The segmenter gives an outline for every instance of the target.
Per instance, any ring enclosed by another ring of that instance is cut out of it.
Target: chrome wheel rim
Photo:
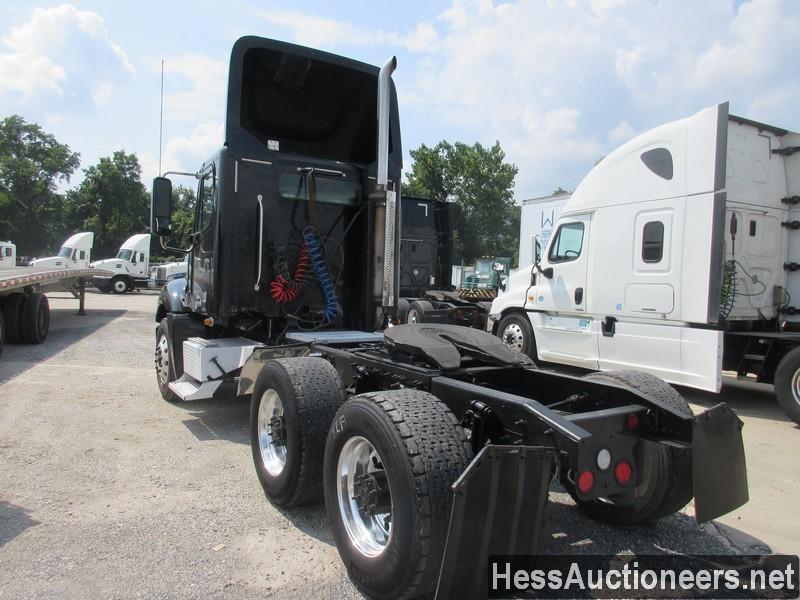
[[[258,436],[259,448],[263,466],[270,475],[277,476],[281,474],[285,467],[287,455],[285,433],[280,434],[279,429],[285,430],[284,424],[284,409],[278,393],[273,389],[268,389],[263,394],[259,405],[258,422]]]
[[[162,387],[167,385],[169,380],[169,347],[166,335],[162,335],[159,336],[156,348],[156,368],[159,382]]]
[[[793,398],[795,402],[800,403],[800,368],[794,372],[792,379],[790,388]]]
[[[419,317],[417,312],[416,309],[410,309],[408,315],[408,323],[410,324],[414,324],[419,322]]]
[[[388,545],[391,538],[392,524],[391,520],[392,508],[391,494],[383,467],[383,462],[371,442],[360,436],[355,436],[346,441],[340,452],[337,468],[337,491],[340,514],[350,541],[362,555],[372,558],[380,556]],[[379,488],[382,492],[376,506],[365,506],[365,501],[373,490],[364,487],[364,480],[374,481],[379,480],[381,484]]]
[[[509,323],[504,329],[501,336],[504,344],[513,349],[521,352],[523,350],[524,334],[521,327],[515,323]]]

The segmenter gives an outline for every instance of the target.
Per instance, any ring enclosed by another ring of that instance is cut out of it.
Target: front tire
[[[129,289],[129,284],[126,278],[122,276],[116,276],[111,279],[110,285],[111,291],[116,294],[122,294],[126,293]]]
[[[774,388],[777,400],[779,404],[786,414],[796,423],[800,424],[800,347],[793,349],[783,356],[777,367],[774,378]]]
[[[169,387],[170,382],[175,381],[176,377],[175,372],[170,353],[170,347],[171,343],[168,328],[167,319],[165,316],[159,323],[156,335],[155,360],[155,365],[158,387],[163,399],[170,402],[174,402],[178,400],[177,396]]]
[[[538,359],[532,326],[526,315],[516,313],[512,313],[503,318],[498,326],[497,335],[507,347],[527,355],[534,360]]]
[[[452,485],[472,460],[473,454],[464,431],[448,408],[434,396],[424,391],[404,389],[363,394],[351,398],[337,412],[329,432],[325,452],[324,481],[326,509],[339,553],[351,579],[367,596],[375,598],[409,598],[435,592],[447,535],[452,501]]]
[[[286,507],[306,504],[319,500],[322,495],[322,469],[326,435],[335,413],[343,401],[344,391],[337,372],[327,360],[315,357],[300,357],[266,361],[256,379],[251,401],[250,420],[250,434],[252,455],[259,480],[267,497],[275,504]]]
[[[675,448],[647,440],[640,440],[635,450],[638,475],[634,501],[630,503],[618,503],[613,497],[588,501],[578,498],[573,483],[565,473],[560,480],[580,509],[593,519],[617,526],[639,525],[649,523],[679,511],[692,499],[693,493],[691,454],[688,450]],[[611,384],[637,391],[656,402],[672,407],[689,416],[693,415],[688,403],[674,388],[659,378],[639,371],[611,371],[586,375],[587,380]]]

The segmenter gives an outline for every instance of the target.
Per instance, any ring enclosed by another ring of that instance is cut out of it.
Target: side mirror
[[[554,275],[553,267],[549,267],[542,270],[541,273],[545,278],[552,279]]]
[[[156,177],[153,181],[151,204],[151,230],[153,234],[160,236],[168,236],[171,232],[172,192],[172,184],[170,179],[162,177]]]
[[[492,266],[492,271],[496,273],[502,273],[506,270],[503,264],[499,262],[494,262]]]
[[[541,262],[542,254],[542,248],[540,240],[540,236],[538,234],[534,236],[534,255],[533,260],[535,264],[539,264]]]

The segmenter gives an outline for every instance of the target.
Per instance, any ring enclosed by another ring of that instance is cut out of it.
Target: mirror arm
[[[188,254],[191,250],[191,246],[186,249],[177,248],[166,245],[164,236],[159,236],[160,244],[163,249],[172,252],[183,254]]]

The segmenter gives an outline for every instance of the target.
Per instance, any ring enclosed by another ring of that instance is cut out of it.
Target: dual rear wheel
[[[267,362],[255,382],[251,405],[251,444],[258,477],[267,496],[275,505],[290,506],[318,501],[323,498],[339,552],[352,580],[367,594],[374,597],[413,597],[434,592],[447,534],[452,497],[451,486],[472,460],[472,450],[464,432],[448,408],[427,392],[407,389],[361,394],[346,400],[337,371],[323,358],[302,357]]]
[[[39,293],[24,294],[20,293],[12,293],[3,299],[2,306],[2,315],[0,319],[0,351],[5,340],[11,344],[40,344],[45,340],[49,332],[50,314],[48,298],[43,294]]]

